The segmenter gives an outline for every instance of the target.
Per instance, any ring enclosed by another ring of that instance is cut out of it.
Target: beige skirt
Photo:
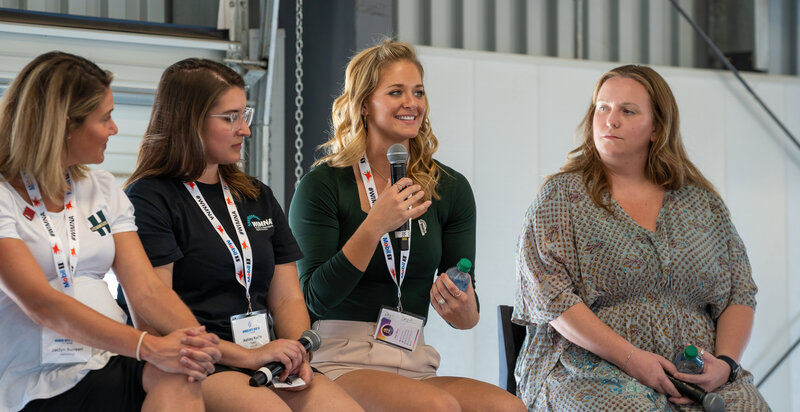
[[[416,349],[412,352],[375,340],[374,335],[376,322],[369,322],[334,320],[315,321],[312,328],[319,333],[322,339],[322,345],[313,355],[312,365],[333,380],[349,372],[362,369],[369,369],[389,372],[419,380],[435,376],[440,362],[440,354],[431,346],[425,345],[424,334],[421,333]]]

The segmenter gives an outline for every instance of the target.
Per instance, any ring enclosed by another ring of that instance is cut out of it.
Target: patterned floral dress
[[[517,287],[512,320],[527,327],[527,335],[515,368],[519,395],[531,411],[653,411],[678,410],[666,397],[634,380],[614,365],[571,343],[554,330],[549,323],[575,304],[583,302],[607,325],[638,348],[670,359],[689,342],[714,354],[716,320],[728,305],[745,305],[755,308],[755,286],[744,246],[731,222],[728,210],[716,195],[691,185],[672,191],[666,191],[654,233],[641,227],[608,195],[613,215],[594,204],[587,193],[581,175],[564,174],[549,179],[527,212],[517,251]],[[728,411],[751,411],[770,410],[765,401],[754,386],[752,374],[744,371],[735,382],[723,385],[718,391],[725,401]],[[694,404],[679,409],[702,411],[702,406]]]

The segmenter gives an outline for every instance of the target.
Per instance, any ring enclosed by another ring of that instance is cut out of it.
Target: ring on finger
[[[701,349],[699,355],[699,357],[702,361],[703,357],[704,353],[705,353],[704,349]]]
[[[443,306],[445,303],[445,299],[441,298],[436,302],[441,306]]]

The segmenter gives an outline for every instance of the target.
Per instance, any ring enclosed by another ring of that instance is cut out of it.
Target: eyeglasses
[[[252,107],[245,107],[244,111],[238,111],[232,112],[225,114],[211,114],[207,116],[210,117],[227,118],[231,126],[231,131],[235,132],[239,130],[243,127],[241,124],[241,120],[245,120],[244,121],[248,127],[250,126],[252,121],[255,109]]]

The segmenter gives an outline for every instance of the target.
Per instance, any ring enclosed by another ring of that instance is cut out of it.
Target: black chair
[[[499,350],[499,386],[504,388],[509,392],[516,395],[516,381],[514,376],[514,372],[516,361],[526,334],[526,327],[511,323],[511,316],[513,311],[513,307],[506,305],[498,305],[497,309]]]

